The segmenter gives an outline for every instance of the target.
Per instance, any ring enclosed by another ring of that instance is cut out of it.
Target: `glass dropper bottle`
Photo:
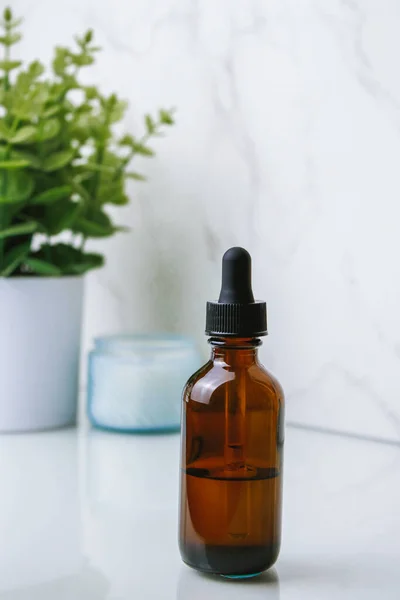
[[[206,332],[210,337],[211,359],[189,379],[183,394],[180,516],[180,550],[183,561],[195,569],[234,578],[251,577],[271,567],[278,557],[281,534],[281,524],[284,398],[280,384],[258,361],[258,348],[261,344],[260,337],[267,334],[266,303],[254,300],[251,283],[251,257],[244,248],[233,247],[224,254],[222,266],[222,286],[218,302],[207,302]]]

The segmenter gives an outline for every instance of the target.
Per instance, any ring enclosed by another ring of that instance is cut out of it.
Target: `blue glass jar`
[[[108,336],[95,339],[95,348],[89,353],[88,396],[88,417],[93,426],[105,429],[127,432],[149,432],[178,430],[180,426],[181,396],[183,387],[188,377],[201,366],[202,359],[192,339],[183,336],[171,335],[130,335],[128,336]]]

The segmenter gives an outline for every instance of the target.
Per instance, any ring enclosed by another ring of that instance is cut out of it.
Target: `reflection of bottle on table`
[[[216,577],[212,577],[197,573],[182,566],[179,576],[176,600],[203,600],[206,598],[222,600],[280,600],[280,590],[278,574],[274,568],[270,570],[259,577],[248,580],[231,581]]]
[[[264,302],[254,302],[251,286],[251,258],[243,248],[231,248],[224,256],[221,294],[218,302],[208,303],[206,332],[211,336],[212,353],[210,361],[189,379],[184,394],[182,428],[182,474],[181,497],[180,547],[183,560],[196,569],[232,577],[251,576],[267,569],[277,560],[280,544],[283,431],[283,393],[279,384],[258,362],[257,349],[260,344],[259,336],[266,334],[266,306]]]

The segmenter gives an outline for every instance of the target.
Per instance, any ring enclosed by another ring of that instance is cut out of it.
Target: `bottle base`
[[[253,578],[258,576],[262,574],[262,570],[261,572],[251,574],[243,575],[227,575],[221,574],[221,577],[232,580],[240,580]]]
[[[202,572],[221,575],[226,578],[235,579],[254,577],[273,566],[278,556],[279,550],[279,545],[237,546],[198,545],[186,545],[182,554],[183,561],[189,566],[197,570]]]

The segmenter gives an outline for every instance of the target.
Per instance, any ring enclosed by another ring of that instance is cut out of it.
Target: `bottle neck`
[[[259,338],[239,338],[217,337],[211,337],[208,341],[212,347],[211,354],[211,359],[214,362],[220,362],[230,366],[249,366],[258,363],[258,348],[262,343]]]

